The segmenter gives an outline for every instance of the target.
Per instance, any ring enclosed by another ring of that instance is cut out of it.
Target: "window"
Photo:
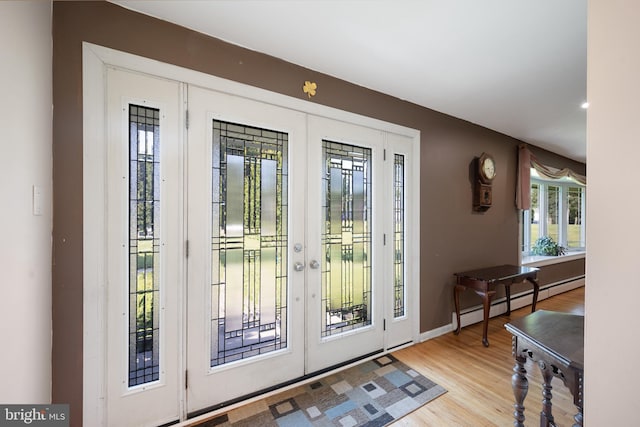
[[[531,172],[531,209],[522,211],[522,248],[523,256],[529,256],[537,238],[545,236],[550,237],[568,252],[573,251],[585,250],[586,246],[585,237],[585,186],[570,178],[552,179],[543,179],[532,167]]]
[[[160,239],[159,226],[160,176],[159,172],[160,110],[134,105],[129,105],[129,114],[130,173],[129,182],[129,307],[129,387],[160,380],[160,309],[159,305],[160,293]]]
[[[371,259],[371,212],[372,190],[371,167],[372,149],[323,140],[323,162],[325,169],[323,183],[323,194],[324,230],[322,240],[325,263],[322,270],[324,323],[321,333],[323,337],[370,325],[372,321],[372,311],[371,298],[372,294]]]
[[[212,260],[211,353],[210,366],[212,367],[286,348],[288,334],[287,279],[287,190],[288,134],[276,131],[215,120],[212,123],[212,222],[211,252]]]
[[[404,244],[405,240],[405,200],[404,196],[405,190],[404,185],[405,179],[404,175],[405,165],[404,155],[399,154],[395,154],[394,159],[394,263],[394,318],[398,318],[405,315],[405,303],[406,305],[404,264],[405,252]]]

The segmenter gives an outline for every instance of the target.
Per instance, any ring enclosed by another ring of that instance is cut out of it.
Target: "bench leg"
[[[526,376],[525,362],[525,358],[517,356],[515,358],[516,363],[513,369],[514,373],[512,376],[512,386],[515,399],[515,403],[514,406],[515,410],[513,414],[514,416],[514,427],[524,427],[525,416],[524,413],[525,408],[523,403],[528,392],[528,380]]]
[[[553,377],[553,373],[549,366],[543,361],[539,361],[538,364],[541,370],[543,381],[542,394],[543,398],[542,403],[542,410],[540,420],[540,426],[543,427],[555,426],[554,419],[552,412],[552,395],[551,391],[552,389],[551,382]]]

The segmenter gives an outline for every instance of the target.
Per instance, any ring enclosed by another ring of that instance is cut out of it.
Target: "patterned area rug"
[[[200,427],[227,426],[249,426],[312,427],[331,426],[347,427],[362,426],[378,427],[386,425],[409,413],[447,391],[390,355],[385,355],[315,381],[241,407],[196,425]]]

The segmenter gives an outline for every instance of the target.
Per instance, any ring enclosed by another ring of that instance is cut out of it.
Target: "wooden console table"
[[[529,281],[533,286],[533,295],[532,312],[535,312],[539,289],[539,285],[537,279],[538,268],[532,267],[509,265],[504,265],[500,266],[458,273],[455,273],[457,280],[454,290],[454,299],[457,322],[457,327],[454,333],[459,334],[461,328],[460,321],[460,316],[459,293],[468,287],[482,297],[483,303],[483,337],[482,342],[485,347],[489,347],[489,342],[487,337],[488,323],[491,301],[496,292],[495,290],[497,285],[504,284],[505,286],[507,305],[507,310],[506,314],[510,316],[510,286],[514,283]]]
[[[540,310],[522,318],[516,319],[505,325],[506,329],[512,334],[512,353],[515,359],[514,373],[512,377],[512,385],[515,398],[514,426],[524,427],[524,400],[528,391],[528,382],[524,365],[527,358],[537,363],[541,370],[544,383],[542,393],[543,397],[540,427],[555,426],[552,411],[551,379],[555,376],[562,380],[571,392],[578,411],[574,418],[574,427],[583,426],[584,366],[584,316]]]

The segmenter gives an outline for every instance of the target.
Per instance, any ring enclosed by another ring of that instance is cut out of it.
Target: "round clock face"
[[[491,180],[494,178],[496,174],[495,169],[495,165],[494,160],[490,157],[488,157],[483,160],[481,167],[482,172],[487,179]]]

